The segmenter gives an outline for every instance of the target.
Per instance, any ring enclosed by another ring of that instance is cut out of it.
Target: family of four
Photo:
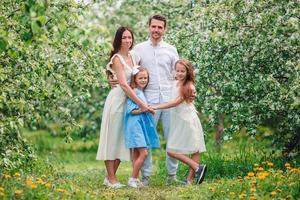
[[[110,61],[107,66],[109,81],[112,87],[106,99],[103,112],[101,125],[99,145],[96,160],[104,160],[107,172],[103,184],[111,188],[119,188],[125,186],[117,180],[116,173],[121,161],[127,161],[132,160],[132,174],[128,181],[129,187],[138,188],[148,185],[152,169],[152,162],[151,149],[161,147],[156,129],[157,122],[161,120],[165,139],[167,143],[166,152],[166,163],[168,174],[167,183],[177,182],[176,173],[178,166],[178,160],[183,162],[190,167],[185,184],[192,184],[194,180],[197,185],[203,181],[207,166],[199,164],[200,153],[206,151],[202,127],[193,102],[196,94],[195,85],[195,75],[193,67],[189,61],[180,58],[175,47],[163,41],[163,36],[166,30],[167,22],[164,16],[154,15],[148,20],[150,38],[146,41],[139,44],[133,48],[134,38],[133,32],[127,27],[121,27],[117,30],[113,43],[113,49],[110,56]],[[142,175],[141,181],[139,177],[140,170]]]

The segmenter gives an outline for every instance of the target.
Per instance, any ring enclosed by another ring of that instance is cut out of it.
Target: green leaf
[[[0,38],[0,52],[2,52],[6,50],[7,45],[7,41],[5,40],[3,39],[5,38]]]
[[[66,24],[65,20],[61,20],[59,24],[57,25],[60,31],[63,32],[66,30]]]
[[[41,28],[40,27],[36,21],[32,21],[31,26],[31,27],[33,34],[39,34],[41,32]]]
[[[47,20],[46,16],[42,15],[44,16],[40,16],[36,19],[41,23],[42,26],[45,25],[45,24]]]
[[[24,41],[28,41],[32,39],[33,35],[32,32],[26,32],[22,34],[22,38]]]

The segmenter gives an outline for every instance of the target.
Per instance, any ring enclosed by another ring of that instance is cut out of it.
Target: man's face
[[[149,29],[150,37],[155,40],[160,40],[164,34],[166,30],[164,27],[164,22],[159,20],[153,19],[152,18],[150,25],[149,24]]]

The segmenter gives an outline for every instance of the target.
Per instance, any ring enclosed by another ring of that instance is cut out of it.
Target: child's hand
[[[148,105],[151,109],[151,113],[154,114],[156,113],[154,112],[156,112],[154,107],[149,105]]]
[[[145,112],[149,112],[153,114],[156,112],[154,110],[151,106],[147,105],[141,105],[140,107],[141,113]]]
[[[155,110],[159,110],[158,109],[156,105],[152,105],[151,108]]]
[[[153,109],[154,108],[148,105],[149,109],[148,112],[153,113],[151,114],[155,114],[155,110]]]

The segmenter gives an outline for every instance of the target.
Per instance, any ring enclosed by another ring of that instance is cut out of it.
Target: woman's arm
[[[115,72],[120,86],[128,97],[132,99],[140,108],[142,112],[147,111],[154,112],[154,110],[141,100],[140,100],[132,89],[128,84],[126,80],[124,69],[119,57],[115,57],[112,62],[113,62],[112,67]]]
[[[155,105],[151,106],[152,108],[156,110],[157,109],[165,109],[177,106],[178,105],[184,101],[182,97],[180,96],[177,97],[177,98],[166,103],[158,104],[160,105]]]

